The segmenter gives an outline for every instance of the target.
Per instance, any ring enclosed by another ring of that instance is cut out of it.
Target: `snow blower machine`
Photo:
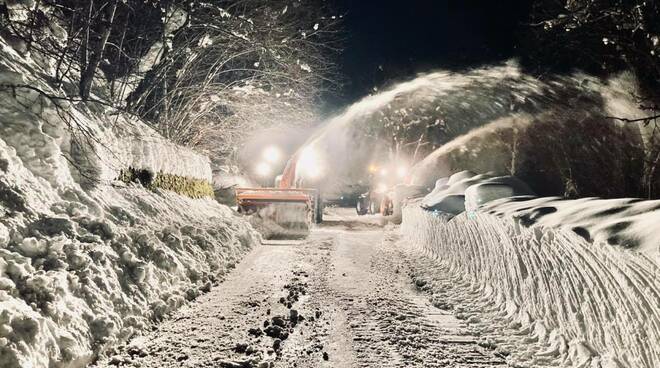
[[[307,237],[313,223],[322,223],[323,207],[319,189],[301,187],[302,181],[296,177],[296,169],[299,163],[297,154],[289,160],[281,176],[276,179],[274,188],[236,188],[236,200],[239,213],[252,215],[251,223],[260,231],[265,240],[277,240],[300,239]]]

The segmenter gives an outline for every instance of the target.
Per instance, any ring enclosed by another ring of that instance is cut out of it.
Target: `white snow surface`
[[[258,241],[258,237],[250,225],[228,208],[210,199],[191,199],[163,191],[148,191],[138,185],[121,185],[113,181],[121,168],[133,167],[210,180],[211,174],[207,157],[168,143],[145,125],[97,105],[72,104],[61,100],[52,100],[29,88],[3,86],[0,90],[0,368],[83,367],[100,353],[138,333],[208,288]],[[61,95],[42,81],[46,64],[23,58],[0,40],[0,81],[4,84],[32,86],[52,95]],[[88,142],[94,150],[82,150],[75,140]]]
[[[628,198],[612,199],[585,198],[574,200],[567,200],[556,197],[545,197],[536,199],[508,198],[497,200],[483,206],[480,210],[500,217],[517,218],[523,225],[547,228],[556,228],[570,230],[580,235],[587,240],[602,244],[606,244],[632,250],[644,254],[660,264],[660,200],[644,200]]]
[[[212,174],[208,157],[167,141],[148,125],[138,119],[118,113],[115,109],[98,104],[71,103],[65,100],[49,98],[45,95],[62,96],[61,92],[43,82],[44,66],[18,54],[0,38],[0,84],[5,86],[0,89],[0,119],[3,139],[14,143],[25,165],[33,169],[47,170],[43,176],[52,182],[54,176],[62,180],[69,170],[66,161],[44,165],[42,155],[57,147],[67,158],[68,162],[83,170],[74,170],[73,176],[77,180],[89,179],[106,184],[118,178],[120,170],[130,167],[149,170],[154,173],[162,172],[180,176],[212,181]],[[44,93],[24,87],[12,89],[6,86],[28,86],[39,89]],[[35,133],[44,133],[54,139],[47,140]],[[85,142],[81,146],[75,142]]]
[[[525,199],[518,197],[491,202],[471,215],[464,213],[450,219],[442,214],[423,210],[416,201],[404,207],[402,230],[412,251],[425,253],[436,262],[418,271],[429,282],[428,287],[443,305],[455,305],[454,312],[468,323],[485,345],[494,347],[506,355],[510,365],[526,367],[609,367],[654,368],[660,366],[660,262],[659,254],[660,234],[657,225],[660,220],[660,201],[642,201],[626,199],[608,200],[593,199],[565,200],[554,198]],[[458,292],[439,281],[448,277],[457,285],[466,285]]]

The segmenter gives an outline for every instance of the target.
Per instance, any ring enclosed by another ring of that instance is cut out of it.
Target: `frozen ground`
[[[412,271],[420,260],[400,245],[397,227],[382,228],[377,217],[356,217],[350,209],[333,209],[322,226],[314,230],[308,240],[293,244],[284,242],[255,248],[219,286],[181,309],[154,331],[134,340],[117,354],[98,363],[99,367],[125,366],[132,367],[451,367],[490,367],[504,365],[504,359],[493,351],[476,344],[478,337],[470,333],[467,323],[454,317],[451,312],[434,307],[425,293],[419,291],[411,278]]]

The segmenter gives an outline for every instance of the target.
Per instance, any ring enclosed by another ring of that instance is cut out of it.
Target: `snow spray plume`
[[[323,167],[323,190],[330,195],[347,190],[348,186],[365,180],[368,174],[367,168],[370,163],[389,159],[388,155],[403,153],[412,160],[418,161],[436,149],[473,130],[497,121],[505,125],[528,125],[536,119],[547,124],[563,123],[570,120],[572,111],[580,111],[578,118],[599,117],[598,122],[615,125],[615,120],[604,118],[611,115],[625,117],[641,114],[627,90],[635,88],[633,78],[623,78],[607,83],[583,74],[547,77],[542,81],[522,72],[514,61],[505,64],[476,69],[463,73],[440,71],[422,75],[412,80],[398,84],[384,92],[369,96],[351,106],[343,113],[329,120],[321,130],[307,142],[301,150],[313,150]],[[437,177],[463,170],[460,166],[445,162],[447,169],[435,171],[436,165],[425,164],[425,172],[414,171],[418,184],[433,183]],[[567,134],[582,128],[578,124],[562,132]],[[492,167],[499,171],[507,165],[499,162]],[[305,172],[298,172],[299,176],[306,180]],[[488,171],[494,170],[488,167],[482,167]],[[474,162],[478,157],[470,157]],[[640,143],[633,137],[635,144]],[[511,158],[505,160],[510,164]]]

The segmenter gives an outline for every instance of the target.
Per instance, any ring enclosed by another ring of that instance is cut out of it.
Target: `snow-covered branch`
[[[85,2],[70,0],[52,0],[36,2],[17,2],[0,15],[2,38],[16,37],[16,49],[26,55],[38,53],[53,61],[51,80],[69,98],[103,102],[140,116],[174,142],[194,146],[206,151],[224,144],[240,144],[239,136],[248,137],[251,130],[276,121],[280,123],[299,119],[311,122],[319,99],[336,88],[340,81],[333,59],[341,49],[341,16],[334,16],[324,1],[312,0],[288,2],[249,0],[217,0],[202,2],[139,0],[92,0]],[[217,132],[218,120],[224,120],[221,131]],[[204,138],[212,132],[216,140]]]

